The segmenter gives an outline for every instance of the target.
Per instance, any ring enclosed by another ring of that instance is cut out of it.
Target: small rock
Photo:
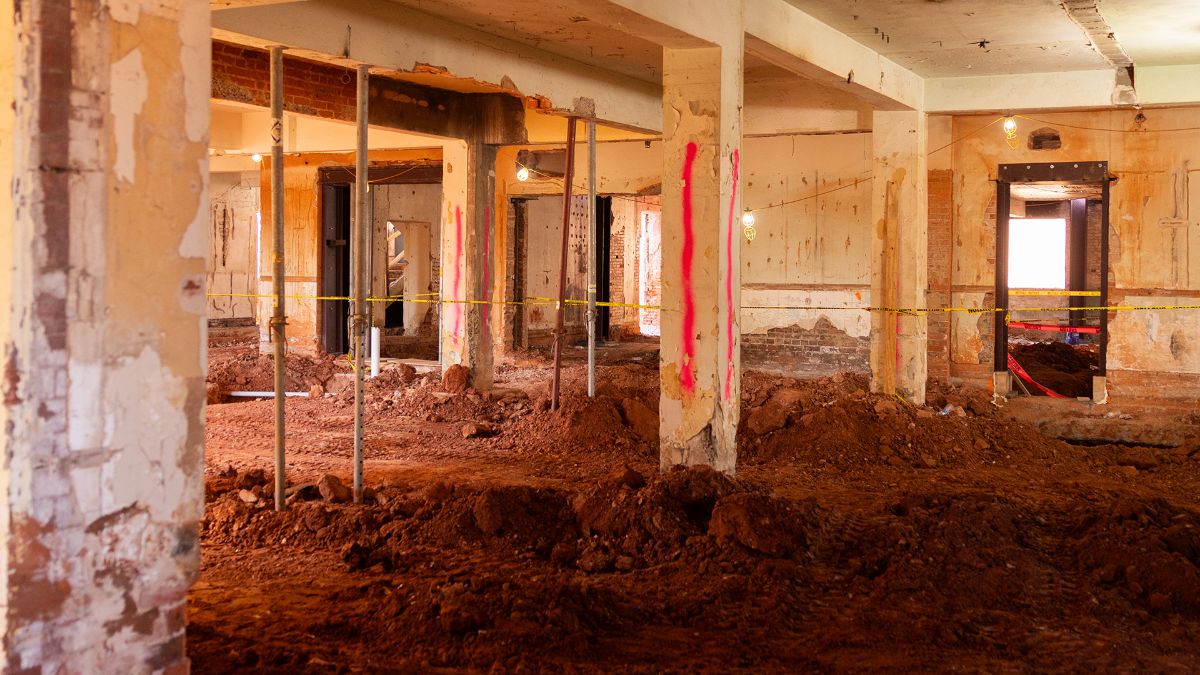
[[[787,421],[787,410],[777,402],[770,401],[753,410],[746,419],[746,429],[755,435],[763,435],[784,427]]]
[[[444,392],[455,394],[461,394],[465,392],[468,386],[469,375],[470,373],[468,369],[460,364],[454,364],[449,367],[443,372],[442,381],[442,388]]]
[[[633,569],[634,559],[629,556],[622,555],[617,557],[614,566],[617,571],[629,571]]]
[[[314,399],[322,397],[325,393],[325,390],[323,386],[319,384],[314,384],[309,388],[308,396],[310,399]]]
[[[249,490],[243,489],[238,492],[239,499],[244,502],[250,504],[256,503],[259,501],[259,497],[253,492]]]
[[[629,427],[639,436],[645,440],[656,440],[659,435],[659,419],[657,414],[648,407],[636,399],[624,398],[620,405],[622,414]]]
[[[206,384],[206,392],[207,404],[211,405],[224,403],[228,402],[229,397],[220,384],[210,382]]]
[[[633,468],[626,464],[622,468],[615,471],[607,477],[606,482],[611,484],[623,486],[636,490],[645,486],[646,480],[644,476]]]
[[[577,566],[583,571],[589,573],[599,573],[604,572],[611,568],[614,562],[613,557],[600,550],[595,549],[587,552],[580,556],[577,562]]]
[[[464,439],[479,438],[483,438],[491,436],[495,434],[495,429],[491,424],[480,422],[468,422],[463,425],[461,429],[462,435]]]
[[[891,415],[899,413],[901,409],[899,402],[891,399],[884,398],[876,402],[874,406],[875,412],[880,415]]]
[[[288,487],[284,493],[287,498],[295,497],[300,500],[315,500],[321,498],[321,494],[316,483],[311,482]]]
[[[790,388],[780,388],[771,395],[769,401],[777,404],[786,409],[791,409],[799,403],[804,396],[801,390]]]
[[[929,469],[936,468],[938,463],[936,459],[933,456],[926,453],[920,453],[917,464],[918,468],[925,468]]]
[[[986,439],[982,438],[976,438],[974,442],[974,448],[978,451],[985,451],[989,449],[992,445]]]
[[[1158,458],[1150,451],[1130,448],[1121,451],[1116,459],[1116,463],[1120,466],[1134,467],[1139,470],[1149,470],[1158,467],[1159,463]]]
[[[1132,466],[1121,466],[1117,468],[1122,474],[1130,477],[1134,477],[1138,475],[1139,471],[1136,467]]]
[[[351,501],[353,497],[353,493],[351,489],[341,482],[337,477],[330,474],[327,474],[320,479],[317,485],[321,497],[326,501],[332,503],[345,503]]]

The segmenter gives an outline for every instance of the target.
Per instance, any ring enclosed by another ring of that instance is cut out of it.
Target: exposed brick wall
[[[792,326],[771,329],[764,333],[742,334],[742,356],[745,369],[786,373],[790,374],[823,375],[842,371],[869,372],[870,337],[854,337],[835,327],[823,317],[810,329]]]
[[[625,303],[624,283],[626,220],[622,218],[613,218],[610,233],[609,247],[610,251],[609,262],[610,266],[609,293],[610,301],[616,303]],[[626,322],[626,313],[636,311],[618,307],[611,307],[609,311],[609,334],[611,338],[617,339],[621,337],[622,330],[621,326]]]
[[[928,271],[927,306],[940,307],[950,305],[951,297],[953,243],[952,239],[953,221],[953,170],[931,170],[928,176],[928,247],[927,251]],[[948,380],[950,375],[950,316],[945,313],[933,313],[928,316],[928,376],[930,380]]]
[[[356,74],[353,70],[291,57],[284,55],[284,106],[287,111],[331,119],[354,120],[357,108]],[[270,106],[270,54],[262,50],[213,41],[212,46],[212,95],[216,98],[266,107]]]

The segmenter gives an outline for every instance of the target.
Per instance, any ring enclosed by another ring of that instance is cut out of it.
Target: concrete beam
[[[993,112],[1015,110],[1088,109],[1112,107],[1116,76],[1112,69],[1053,73],[1037,73],[991,76],[944,78],[934,78],[925,81],[925,110],[930,113],[950,113]]]
[[[1200,64],[1170,66],[1137,67],[1135,71],[1135,86],[1138,102],[1144,106],[1167,105],[1189,105],[1200,104]]]
[[[454,92],[380,77],[371,77],[369,106],[371,124],[415,133],[495,144],[524,143],[526,139],[523,101],[509,94],[475,94]],[[285,57],[285,111],[352,122],[356,114],[353,85],[331,86],[328,82],[353,82],[354,71],[341,66]],[[263,50],[213,41],[212,98],[262,107],[268,105],[268,54]],[[318,99],[321,108],[313,108],[313,101]]]
[[[924,81],[920,77],[858,42],[812,17],[784,0],[745,0],[746,51],[790,71],[855,95],[884,110],[914,110],[922,108],[924,99]]]
[[[314,2],[295,3],[283,11],[273,7],[243,7],[213,13],[214,37],[261,47],[271,44],[283,44],[302,56],[348,65],[367,63],[378,69],[407,73],[441,74],[464,88],[499,88],[519,95],[547,99],[552,107],[566,110],[585,109],[590,113],[593,102],[596,119],[606,123],[654,132],[662,129],[662,105],[659,85],[624,76],[406,8],[395,3],[382,3],[369,0],[341,0],[336,3]]]

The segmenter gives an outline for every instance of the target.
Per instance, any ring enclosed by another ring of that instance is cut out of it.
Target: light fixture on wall
[[[756,236],[756,231],[755,226],[756,218],[754,214],[750,209],[746,209],[742,216],[743,234],[747,242],[752,242]]]
[[[1018,147],[1017,124],[1015,117],[1012,115],[1008,115],[1004,117],[1003,128],[1006,136],[1006,140],[1010,148],[1015,149]]]
[[[256,163],[261,163],[262,159],[263,159],[262,155],[258,153],[254,153],[251,157],[252,161]]]
[[[518,181],[523,182],[527,181],[530,177],[530,170],[524,166],[520,166],[516,172],[516,177]]]

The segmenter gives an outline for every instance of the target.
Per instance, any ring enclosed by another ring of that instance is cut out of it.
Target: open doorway
[[[995,353],[996,372],[1008,372],[1015,390],[1028,395],[1070,399],[1103,399],[1108,315],[1099,308],[1106,305],[1108,180],[1106,163],[1092,163],[1001,165],[997,197],[997,238],[996,303],[997,311]]]
[[[436,246],[442,196],[442,174],[440,161],[412,161],[370,167],[370,255],[366,264],[372,283],[367,295],[397,299],[389,302],[377,301],[369,303],[371,325],[381,330],[381,354],[397,358],[437,359],[438,303],[432,301],[438,291],[440,247]],[[353,167],[323,167],[319,173],[323,235],[319,285],[319,293],[325,297],[347,297],[351,292],[351,229],[355,175]],[[340,299],[321,303],[320,326],[320,349],[327,354],[343,354],[349,350],[349,303]]]

